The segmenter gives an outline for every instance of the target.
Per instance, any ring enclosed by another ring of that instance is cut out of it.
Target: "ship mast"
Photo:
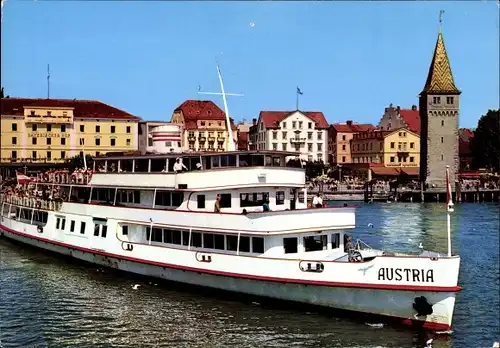
[[[233,136],[228,108],[227,101],[227,96],[244,96],[243,94],[225,93],[225,91],[222,76],[219,65],[217,59],[216,62],[217,70],[221,88],[221,93],[213,92],[201,92],[201,90],[198,91],[198,94],[211,95],[222,95],[223,99],[225,115],[226,119],[226,125],[228,133],[228,151],[235,151],[236,149],[235,142]]]

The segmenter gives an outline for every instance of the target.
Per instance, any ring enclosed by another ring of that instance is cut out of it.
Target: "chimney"
[[[412,111],[416,111],[417,110],[417,106],[416,105],[412,105],[412,109],[411,107]]]
[[[349,127],[353,126],[352,125],[352,120],[349,120],[346,122]]]
[[[257,120],[258,119],[254,118],[252,120],[252,125],[256,125],[257,124]]]
[[[399,112],[401,110],[400,106],[397,106],[396,110]]]

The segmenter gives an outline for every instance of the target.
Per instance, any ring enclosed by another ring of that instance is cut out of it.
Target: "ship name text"
[[[380,268],[378,272],[378,280],[396,281],[417,282],[423,282],[427,283],[429,282],[433,283],[434,279],[433,270],[431,269],[427,270],[423,269],[401,268]]]

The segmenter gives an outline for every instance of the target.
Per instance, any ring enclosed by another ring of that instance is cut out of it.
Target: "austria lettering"
[[[395,281],[418,282],[434,282],[433,271],[432,269],[428,270],[420,269],[398,268],[380,268],[378,272],[378,280],[385,280],[390,281],[395,280]]]

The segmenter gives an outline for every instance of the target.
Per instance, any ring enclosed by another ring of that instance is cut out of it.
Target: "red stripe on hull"
[[[260,276],[202,269],[202,268],[189,267],[136,258],[122,255],[114,254],[94,249],[90,249],[77,246],[34,236],[21,232],[16,231],[0,224],[0,228],[9,233],[63,247],[80,251],[129,261],[133,262],[174,269],[209,274],[219,276],[275,282],[321,286],[334,287],[355,288],[381,290],[410,291],[431,292],[459,292],[462,288],[458,286],[452,287],[420,286],[359,283],[333,282],[271,277],[265,276]]]
[[[406,318],[396,317],[386,315],[362,312],[331,308],[331,310],[348,313],[356,318],[370,318],[373,320],[379,320],[382,322],[390,322],[396,324],[400,324],[417,329],[423,329],[445,333],[453,328],[450,325],[441,323],[427,322]],[[18,232],[0,224],[0,228],[4,230],[5,232],[17,235],[22,237],[39,241],[80,251],[84,253],[98,254],[112,257],[138,263],[149,264],[156,264],[156,262],[146,261],[133,261],[140,259],[136,259],[102,252],[96,250],[77,247],[58,242],[36,237],[20,232]],[[292,302],[294,301],[282,300],[286,302]],[[183,270],[189,270],[187,269],[179,268]],[[165,268],[167,264],[163,264]],[[266,279],[258,279],[262,281]]]

